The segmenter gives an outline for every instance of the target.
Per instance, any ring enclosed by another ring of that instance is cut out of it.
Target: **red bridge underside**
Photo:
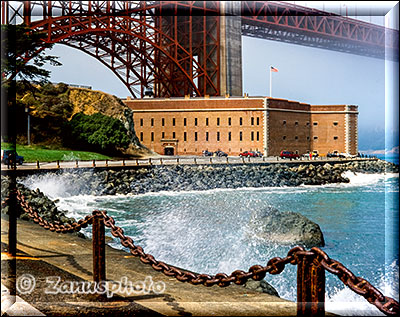
[[[81,50],[96,58],[113,71],[135,97],[143,97],[146,88],[152,88],[156,97],[220,95],[220,21],[221,9],[219,1],[137,1],[19,1],[12,5],[8,2],[2,2],[2,23],[18,24],[24,22],[34,30],[44,32],[44,42],[61,43]],[[234,13],[242,16],[242,27],[241,31],[243,35],[281,41],[379,58],[387,58],[398,59],[398,31],[385,28],[321,11],[283,3],[260,1],[243,1],[239,12]]]

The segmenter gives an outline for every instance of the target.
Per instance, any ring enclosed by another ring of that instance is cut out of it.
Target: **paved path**
[[[72,234],[61,234],[50,232],[33,223],[25,221],[18,221],[18,250],[25,253],[15,260],[21,271],[17,271],[17,277],[26,272],[32,275],[39,281],[33,294],[18,295],[40,311],[50,315],[56,314],[62,316],[82,310],[88,312],[104,311],[125,307],[127,311],[136,312],[142,312],[146,310],[150,313],[175,316],[188,315],[229,315],[296,316],[296,304],[270,295],[249,290],[237,285],[231,285],[225,288],[221,288],[217,286],[207,287],[200,285],[196,286],[178,281],[155,271],[149,266],[142,263],[136,258],[125,252],[106,247],[106,260],[108,287],[114,287],[120,283],[124,284],[131,282],[136,285],[153,285],[160,287],[165,283],[165,291],[159,294],[155,293],[143,293],[127,294],[126,289],[122,288],[111,299],[103,300],[93,297],[64,294],[54,297],[46,296],[45,292],[50,286],[44,282],[46,277],[55,275],[61,277],[61,283],[67,284],[71,281],[90,281],[92,277],[92,244],[91,240],[80,238]],[[8,221],[2,219],[1,241],[7,242]],[[106,229],[106,236],[110,234]]]

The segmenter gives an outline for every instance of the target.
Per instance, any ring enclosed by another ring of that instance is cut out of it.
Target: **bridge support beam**
[[[221,95],[242,96],[242,49],[241,30],[242,26],[241,17],[241,1],[223,1],[219,4],[221,5],[220,38],[220,73]]]

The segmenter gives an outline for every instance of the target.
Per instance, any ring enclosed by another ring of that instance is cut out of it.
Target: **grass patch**
[[[19,155],[23,156],[25,162],[34,162],[38,161],[45,162],[60,161],[83,160],[103,160],[107,159],[111,160],[113,158],[108,156],[101,154],[93,152],[79,151],[68,149],[49,149],[41,146],[35,145],[22,145],[16,144],[16,150]],[[13,145],[9,143],[1,143],[1,149],[12,149]]]

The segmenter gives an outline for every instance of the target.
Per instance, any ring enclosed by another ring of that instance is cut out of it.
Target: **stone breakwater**
[[[56,200],[54,201],[50,199],[43,193],[38,189],[32,190],[20,183],[16,183],[17,189],[18,189],[32,208],[37,212],[39,216],[48,221],[53,223],[66,224],[68,223],[71,224],[76,221],[74,218],[65,216],[68,211],[61,210],[57,208],[56,204],[58,201]],[[8,195],[11,181],[9,177],[2,177],[1,182],[1,196],[2,202]],[[24,213],[22,209],[18,208],[16,211],[19,218],[25,220],[32,220],[27,213]],[[4,214],[9,214],[10,210],[10,206],[7,205],[2,208],[1,213]],[[84,235],[78,232],[76,234],[81,237],[84,237]]]
[[[348,170],[358,173],[382,173],[387,172],[398,173],[398,166],[381,160],[374,161],[352,162],[341,164],[331,164],[327,163],[323,165],[303,164],[296,166],[291,166],[283,164],[253,165],[192,165],[158,166],[133,170],[90,172],[80,174],[84,181],[85,193],[95,195],[134,194],[141,194],[149,192],[206,190],[220,188],[267,187],[274,187],[308,185],[320,185],[332,183],[348,183],[349,179],[341,175]],[[94,181],[94,186],[89,182]]]

